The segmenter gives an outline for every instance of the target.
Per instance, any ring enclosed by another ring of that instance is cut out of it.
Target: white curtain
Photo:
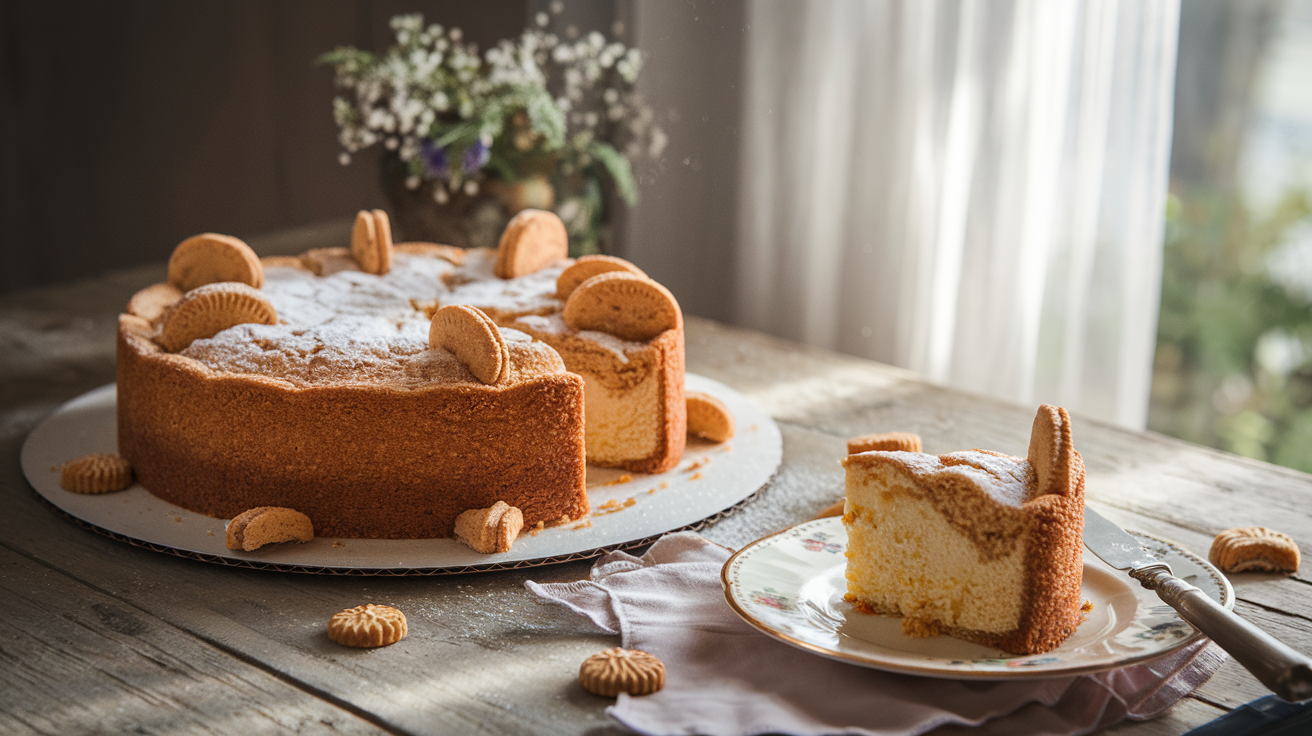
[[[737,254],[737,322],[776,334],[913,369],[932,381],[1029,405],[1046,402],[1137,429],[1145,425],[1157,320],[1179,0],[811,0],[804,2],[749,0]]]

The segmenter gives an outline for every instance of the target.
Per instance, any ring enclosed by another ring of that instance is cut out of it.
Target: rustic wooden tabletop
[[[115,317],[135,290],[165,278],[163,265],[115,273],[94,280],[0,297],[0,577],[0,733],[260,733],[274,731],[374,733],[605,733],[617,730],[603,711],[612,700],[585,693],[576,682],[577,665],[590,654],[618,643],[618,638],[584,633],[575,615],[534,598],[523,581],[557,582],[586,578],[589,562],[448,577],[332,577],[231,568],[152,552],[79,528],[42,501],[26,483],[19,466],[19,449],[28,432],[60,403],[114,380]],[[807,518],[842,496],[844,441],[851,435],[896,429],[920,433],[930,453],[978,447],[1025,455],[1033,410],[925,384],[907,372],[704,320],[688,319],[688,369],[732,386],[769,411],[782,429],[785,458],[776,479],[745,509],[703,532],[715,541],[733,548]],[[1121,525],[1175,541],[1204,557],[1216,532],[1233,526],[1262,525],[1284,530],[1312,552],[1312,476],[1150,434],[1123,430],[1075,416],[1074,437],[1088,467],[1088,501]],[[1312,590],[1304,576],[1233,575],[1241,614],[1305,653],[1312,650]],[[1113,726],[1114,734],[1178,734],[1268,693],[1252,676],[1230,660],[1211,681],[1156,720]],[[365,602],[386,602],[408,615],[411,633],[397,645],[374,651],[345,649],[327,640],[326,621],[334,612]]]

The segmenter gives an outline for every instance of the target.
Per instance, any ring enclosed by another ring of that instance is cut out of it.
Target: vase
[[[543,177],[532,177],[510,183],[496,178],[485,178],[471,195],[463,189],[453,192],[445,191],[438,202],[437,188],[445,185],[434,181],[423,181],[414,190],[405,185],[410,172],[394,155],[383,159],[383,186],[391,207],[394,238],[397,242],[414,241],[434,242],[465,248],[479,247],[496,248],[502,232],[512,216],[527,208],[553,209],[555,202],[554,187]]]
[[[465,248],[477,247],[496,248],[506,225],[514,215],[526,208],[554,210],[565,222],[569,238],[571,257],[603,252],[606,235],[606,210],[600,182],[576,176],[553,181],[543,176],[532,176],[513,181],[490,177],[483,179],[473,194],[463,190],[443,193],[441,202],[434,196],[439,183],[425,180],[412,190],[405,185],[410,171],[393,152],[382,158],[382,184],[390,205],[394,240],[398,242],[413,241],[435,242]]]

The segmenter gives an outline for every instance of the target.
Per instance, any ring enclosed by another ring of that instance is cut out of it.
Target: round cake
[[[600,302],[613,321],[576,330],[563,316],[568,299],[558,298],[556,281],[575,261],[541,256],[533,242],[515,242],[512,268],[538,269],[504,277],[494,273],[499,251],[470,252],[431,244],[390,244],[375,212],[363,247],[314,249],[296,258],[266,258],[236,277],[243,283],[157,284],[135,295],[121,319],[118,341],[118,422],[120,451],[145,489],[184,508],[225,519],[262,505],[292,508],[309,516],[319,536],[393,538],[448,537],[460,512],[505,503],[520,509],[527,529],[586,516],[585,461],[656,473],[676,464],[684,447],[682,315],[646,340],[622,339],[604,330],[625,331],[644,309],[587,280],[569,296]],[[436,312],[452,305],[464,305],[489,327],[466,349],[437,338]],[[225,263],[224,278],[233,278],[232,242],[213,236]]]

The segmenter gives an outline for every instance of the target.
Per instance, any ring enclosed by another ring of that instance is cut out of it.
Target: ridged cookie
[[[65,490],[78,493],[95,494],[121,490],[131,485],[133,478],[132,469],[128,460],[116,454],[90,454],[68,461],[62,466],[60,484]]]
[[[185,293],[170,283],[162,282],[144,288],[132,296],[127,305],[127,312],[151,322],[157,321],[168,308],[180,301]]]
[[[645,273],[628,261],[616,257],[604,255],[591,255],[578,258],[572,265],[565,269],[557,279],[557,298],[564,302],[577,287],[590,278],[599,274],[615,271],[623,271],[642,277],[646,277]]]
[[[733,415],[725,404],[717,398],[702,392],[687,392],[685,396],[687,409],[687,430],[689,434],[716,442],[724,442],[733,436],[735,428]]]
[[[497,501],[493,507],[482,509],[471,509],[460,514],[455,521],[454,532],[456,537],[478,552],[486,554],[509,552],[523,527],[523,516],[521,510],[502,501]]]
[[[1300,550],[1292,538],[1283,533],[1262,527],[1247,527],[1226,530],[1215,536],[1208,558],[1224,572],[1266,571],[1271,572],[1297,572],[1301,561]]]
[[[330,620],[328,626],[328,634],[330,639],[340,644],[355,647],[377,647],[389,645],[401,640],[407,635],[407,622],[403,613],[394,607],[371,604],[365,604],[336,613]]]
[[[263,267],[258,257],[246,243],[235,237],[212,233],[204,233],[186,239],[175,248],[170,258],[168,268],[169,282],[184,293],[207,284],[222,282],[234,282],[243,283],[258,289],[263,286]]]
[[[505,381],[509,377],[510,359],[508,347],[496,324],[479,309],[465,305],[449,305],[436,311],[430,324],[429,344],[431,348],[448,350],[468,368],[479,381],[485,384],[492,384]]]
[[[568,326],[577,330],[600,331],[626,340],[643,342],[653,339],[667,330],[678,328],[682,325],[681,311],[675,298],[665,287],[650,279],[622,271],[614,271],[593,276],[575,289],[566,302],[562,316]]]
[[[181,300],[164,313],[155,341],[167,351],[176,352],[185,349],[194,340],[212,337],[222,330],[239,324],[250,323],[271,325],[277,322],[276,312],[271,304],[256,290],[246,284],[223,282],[198,287],[186,293]]]
[[[364,272],[380,275],[388,273],[391,269],[393,257],[393,250],[390,221],[386,213],[381,210],[364,211],[360,210],[357,215],[352,231],[351,244],[351,254]]]
[[[264,545],[290,541],[309,542],[314,536],[312,523],[308,516],[293,509],[280,507],[257,507],[246,511],[231,520],[226,528],[225,543],[228,549],[253,551]]]
[[[886,433],[874,433],[851,438],[847,442],[847,448],[848,454],[855,454],[872,451],[897,451],[922,452],[922,441],[919,435],[906,432],[888,432]]]
[[[501,237],[494,266],[494,275],[503,279],[510,279],[534,273],[546,266],[568,257],[568,235],[564,224],[556,214],[547,210],[527,209],[515,215],[508,224]]]
[[[583,662],[579,671],[579,682],[584,689],[592,693],[613,698],[622,692],[632,695],[644,695],[656,692],[663,688],[665,681],[665,666],[660,659],[644,651],[612,648],[592,656]]]

